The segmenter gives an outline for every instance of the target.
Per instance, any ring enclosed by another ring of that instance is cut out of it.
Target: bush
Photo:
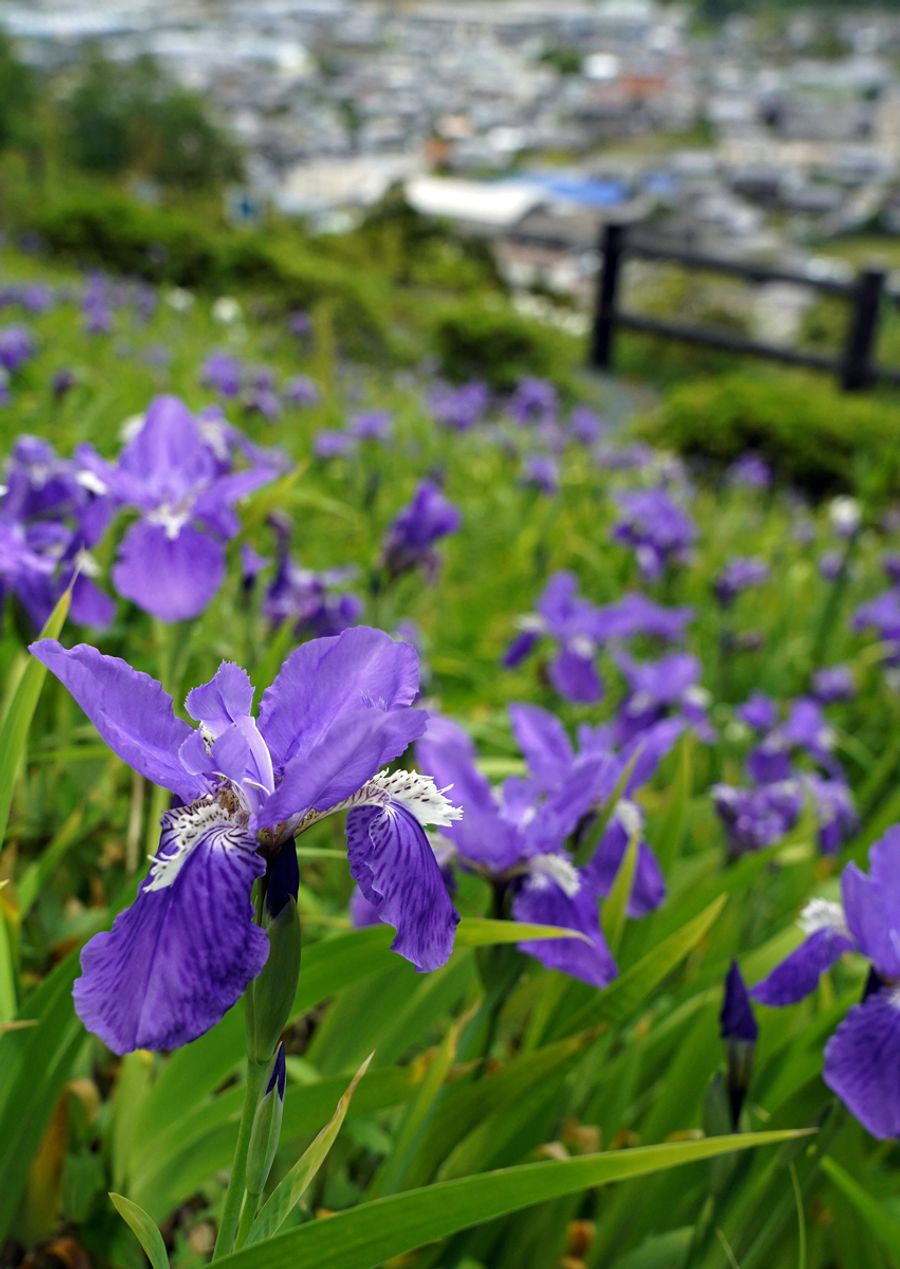
[[[337,334],[343,345],[356,354],[383,353],[390,343],[381,293],[361,270],[317,257],[300,239],[271,244],[262,234],[212,229],[186,215],[161,207],[147,206],[118,193],[101,191],[65,198],[29,215],[29,227],[37,231],[46,247],[75,260],[80,265],[93,263],[108,270],[214,293],[247,286],[271,294],[286,310],[312,307],[325,301],[331,306]]]
[[[558,332],[522,316],[509,306],[494,304],[483,299],[462,301],[440,307],[433,320],[432,339],[444,375],[456,382],[483,378],[494,390],[511,390],[521,378],[528,375],[559,378],[573,363],[572,339]]]
[[[638,421],[637,429],[642,436],[683,454],[728,463],[751,449],[766,457],[780,476],[816,496],[849,489],[879,500],[895,496],[900,485],[900,411],[880,399],[849,396],[826,384],[806,377],[742,372],[681,385],[671,390],[658,408]]]

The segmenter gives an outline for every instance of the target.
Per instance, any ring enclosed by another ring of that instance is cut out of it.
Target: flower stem
[[[228,1254],[233,1248],[238,1228],[245,1191],[247,1156],[255,1112],[268,1078],[271,1063],[257,1063],[248,1054],[244,1101],[229,1183],[226,1194],[213,1256],[213,1261]]]

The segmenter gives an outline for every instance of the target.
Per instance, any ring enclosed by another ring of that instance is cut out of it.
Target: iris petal
[[[113,570],[113,581],[119,593],[162,621],[186,620],[197,616],[204,610],[220,587],[225,575],[225,553],[221,544],[188,524],[174,536],[162,525],[139,520],[129,528],[122,542],[118,560]]]
[[[589,939],[566,938],[523,941],[518,945],[520,950],[536,958],[548,968],[557,970],[599,987],[606,986],[617,974],[617,968],[599,926],[596,894],[589,885],[582,884],[574,895],[567,895],[562,888],[546,877],[537,876],[524,882],[513,899],[513,915],[515,920],[525,923],[544,924],[579,931]]]
[[[103,655],[96,648],[82,644],[66,650],[56,640],[44,639],[31,645],[30,650],[66,687],[113,751],[145,777],[177,794],[185,801],[190,801],[202,791],[203,783],[184,769],[178,757],[179,747],[193,735],[192,728],[174,716],[171,699],[158,682],[146,674],[135,670],[120,658]]]
[[[895,991],[882,989],[851,1010],[825,1048],[824,1078],[827,1085],[835,1092],[870,1133],[881,1140],[900,1136],[900,1002]]]
[[[387,711],[412,704],[418,692],[418,657],[412,646],[394,640],[381,631],[366,627],[354,627],[335,637],[317,639],[298,648],[288,657],[274,682],[263,695],[257,723],[277,766],[286,764],[296,757],[309,754],[341,717],[365,707]]]
[[[817,986],[820,976],[834,964],[844,952],[853,950],[853,941],[838,929],[828,927],[817,930],[783,961],[761,982],[751,989],[751,996],[762,1003],[773,1006],[780,1006],[795,1003],[811,993]]]
[[[363,896],[374,908],[378,919],[393,926],[397,932],[391,949],[413,963],[419,971],[435,970],[447,962],[452,951],[455,931],[459,918],[449,897],[440,868],[423,830],[415,818],[403,807],[392,805],[383,810],[373,807],[354,809],[347,816],[347,836],[350,870]]]
[[[111,930],[93,937],[82,951],[82,973],[73,990],[76,1009],[84,1024],[119,1055],[140,1048],[162,1050],[184,1045],[210,1029],[241,996],[250,980],[260,972],[268,955],[268,937],[254,922],[250,894],[253,883],[264,871],[264,862],[255,852],[255,839],[221,813],[186,845],[186,817],[197,813],[194,806],[170,814],[158,858],[171,861],[180,852],[184,855],[169,883],[159,886],[159,871],[155,868],[144,882],[133,905],[117,917]]]

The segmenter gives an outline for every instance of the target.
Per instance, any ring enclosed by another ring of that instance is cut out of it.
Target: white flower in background
[[[166,300],[170,307],[177,312],[186,312],[191,308],[194,303],[195,298],[192,292],[180,287],[174,287],[166,294]]]
[[[228,296],[221,296],[215,300],[212,306],[212,315],[214,320],[224,325],[233,325],[242,318],[242,309],[240,304],[235,298]]]
[[[833,499],[829,504],[828,511],[830,522],[835,531],[842,537],[849,537],[854,535],[859,528],[862,516],[861,507],[858,501],[850,497],[842,496]]]

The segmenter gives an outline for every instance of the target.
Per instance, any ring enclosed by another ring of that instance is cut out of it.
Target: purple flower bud
[[[273,859],[269,861],[266,874],[266,903],[268,912],[271,918],[276,918],[289,899],[297,900],[299,889],[299,864],[294,841],[288,841],[282,846]]]
[[[283,1103],[286,1089],[286,1053],[284,1041],[281,1041],[276,1052],[271,1074],[265,1090],[266,1096],[276,1089],[279,1100]]]
[[[723,1004],[719,1016],[721,1037],[725,1040],[736,1040],[751,1044],[755,1043],[758,1037],[758,1027],[753,1012],[749,995],[737,961],[732,959],[725,981]]]

